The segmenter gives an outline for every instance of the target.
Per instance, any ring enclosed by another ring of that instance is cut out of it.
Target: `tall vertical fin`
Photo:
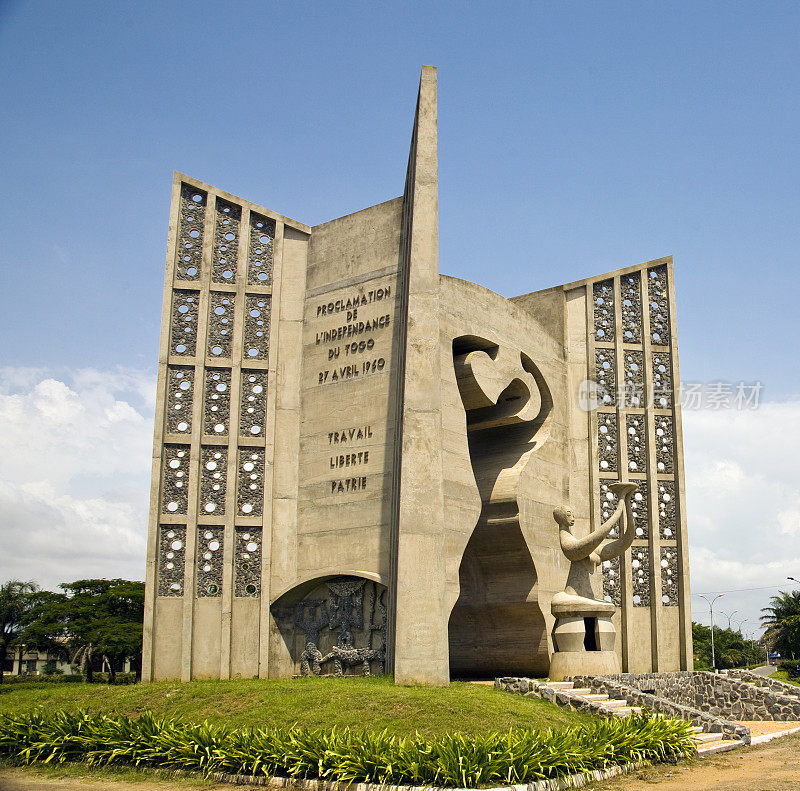
[[[401,365],[399,404],[402,440],[398,449],[400,473],[394,493],[393,579],[392,616],[394,621],[392,653],[395,680],[399,683],[447,684],[449,680],[445,563],[445,539],[442,484],[440,340],[439,329],[438,208],[437,75],[435,67],[425,66],[422,71],[405,188],[400,263],[406,309],[400,313],[406,320]]]

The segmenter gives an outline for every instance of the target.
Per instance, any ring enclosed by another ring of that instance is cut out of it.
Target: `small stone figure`
[[[305,632],[307,636],[307,642],[319,643],[318,637],[320,629],[329,624],[329,616],[326,602],[322,599],[308,599],[300,602],[297,606],[295,618],[295,625]]]
[[[371,661],[383,661],[383,651],[369,648],[354,648],[351,632],[343,629],[338,636],[337,645],[333,647],[330,653],[321,659],[322,664],[333,659],[334,669],[334,676],[340,677],[344,675],[347,668],[361,664],[363,676],[371,676]]]
[[[321,675],[321,664],[323,660],[323,655],[314,642],[308,640],[300,657],[301,676],[317,676]]]
[[[363,590],[366,580],[357,578],[338,577],[328,582],[327,586],[331,594],[328,601],[329,621],[329,626],[331,630],[338,628],[348,631],[352,629],[361,630],[363,626]]]
[[[329,618],[326,603],[321,599],[308,599],[298,604],[295,616],[295,624],[306,633],[305,649],[300,656],[300,663],[301,675],[306,676],[312,675],[316,676],[321,675],[321,664],[323,660],[322,653],[318,650],[319,632],[329,622]]]

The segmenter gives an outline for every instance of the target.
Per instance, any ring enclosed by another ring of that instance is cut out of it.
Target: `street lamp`
[[[738,623],[737,628],[738,631],[746,643],[751,643],[751,648],[753,648],[754,641],[751,641],[747,636],[743,629],[743,625],[750,619],[745,618],[735,623]],[[747,657],[747,653],[745,656]]]
[[[712,670],[715,670],[715,656],[714,633],[713,606],[715,601],[725,595],[724,593],[720,593],[710,600],[704,595],[698,595],[709,603],[710,612],[711,632],[711,648]]]
[[[722,614],[728,618],[728,628],[730,631],[731,625],[731,620],[732,616],[738,612],[740,611],[736,610],[735,610],[728,614],[720,610],[721,614]]]

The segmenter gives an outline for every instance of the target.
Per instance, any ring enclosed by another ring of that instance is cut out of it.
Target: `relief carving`
[[[272,608],[273,615],[302,676],[362,674],[366,676],[385,673],[386,643],[386,589],[383,585],[360,577],[341,576],[326,580],[293,605],[276,603]]]

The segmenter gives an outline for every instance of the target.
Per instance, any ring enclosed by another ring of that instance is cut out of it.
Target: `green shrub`
[[[121,685],[135,684],[138,680],[136,674],[132,672],[126,673],[121,672],[115,674],[114,684]],[[111,683],[110,676],[108,673],[93,673],[93,683]]]
[[[453,732],[433,737],[404,737],[351,729],[311,730],[303,728],[275,729],[230,729],[205,723],[198,725],[156,718],[149,711],[139,718],[37,711],[26,714],[7,714],[0,718],[0,756],[22,763],[84,761],[94,765],[123,764],[180,769],[205,773],[223,772],[233,774],[317,778],[334,781],[465,787],[523,783],[631,762],[675,759],[695,753],[688,722],[661,718],[645,713],[622,719],[595,720],[587,726],[559,732],[521,729],[472,737]]]
[[[42,684],[80,683],[85,680],[83,676],[79,674],[45,675],[30,674],[24,674],[20,675],[4,675],[2,684]]]
[[[4,675],[2,683],[19,684],[46,684],[79,683],[85,682],[85,677],[80,674],[24,674],[16,676]],[[116,673],[114,685],[125,685],[138,683],[136,673]],[[93,673],[93,683],[109,684],[111,680],[108,673]]]
[[[780,660],[776,668],[780,671],[786,672],[790,678],[796,678],[800,677],[800,673],[798,671],[798,667],[800,664],[799,660]]]

